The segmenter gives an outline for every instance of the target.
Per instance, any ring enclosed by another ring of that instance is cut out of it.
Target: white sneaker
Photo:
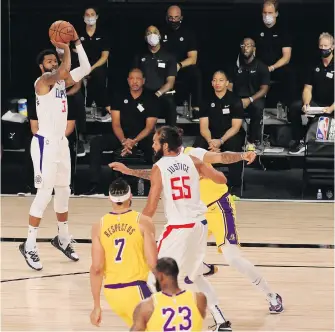
[[[26,243],[25,241],[24,243],[20,244],[19,249],[21,253],[24,257],[28,266],[37,271],[42,270],[43,267],[40,261],[40,260],[36,246],[35,249],[30,251],[26,251],[25,247]]]

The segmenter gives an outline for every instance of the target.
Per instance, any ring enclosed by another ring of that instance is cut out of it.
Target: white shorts
[[[162,233],[158,242],[158,258],[167,257],[173,258],[177,263],[181,274],[188,276],[190,280],[194,280],[198,275],[202,275],[202,266],[205,256],[206,251],[208,230],[207,221],[203,220],[202,222],[198,222],[181,225],[167,225]]]
[[[50,139],[37,134],[35,134],[31,143],[31,157],[33,162],[34,172],[34,182],[36,188],[52,188],[56,186],[70,186],[71,170],[70,152],[69,150],[68,141],[66,137],[55,139]]]

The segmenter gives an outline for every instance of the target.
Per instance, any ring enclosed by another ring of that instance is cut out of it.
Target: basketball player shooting
[[[18,247],[30,268],[41,271],[42,265],[39,256],[36,241],[38,229],[45,210],[51,199],[54,189],[54,208],[58,222],[58,235],[51,241],[52,245],[73,261],[78,261],[79,257],[73,249],[68,229],[68,208],[70,192],[70,182],[71,172],[70,153],[65,132],[67,124],[67,116],[68,112],[67,105],[66,87],[72,86],[90,73],[91,67],[78,35],[72,25],[67,22],[62,21],[53,24],[56,32],[55,37],[51,42],[56,48],[64,50],[64,57],[60,66],[55,50],[44,50],[38,55],[37,60],[42,75],[35,82],[36,108],[38,120],[38,132],[32,137],[31,148],[31,153],[34,169],[34,180],[37,193],[29,211],[29,227],[27,240]],[[70,50],[67,42],[74,41],[78,55],[80,66],[70,72],[71,62]],[[59,41],[62,33],[57,34],[57,27],[61,24],[66,27],[66,43]],[[69,31],[71,35],[69,40]]]

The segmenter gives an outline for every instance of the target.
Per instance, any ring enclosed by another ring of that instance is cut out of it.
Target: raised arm
[[[151,185],[149,194],[146,206],[145,207],[142,212],[144,216],[147,216],[152,217],[156,211],[160,197],[162,189],[162,180],[160,170],[158,166],[154,165],[152,169],[151,178]]]

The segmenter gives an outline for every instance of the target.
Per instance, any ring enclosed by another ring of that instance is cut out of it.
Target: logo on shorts
[[[42,179],[40,175],[36,175],[38,176],[35,176],[35,183],[37,184],[41,184],[42,183]]]
[[[231,234],[229,238],[229,241],[235,241],[235,235],[233,234]]]

